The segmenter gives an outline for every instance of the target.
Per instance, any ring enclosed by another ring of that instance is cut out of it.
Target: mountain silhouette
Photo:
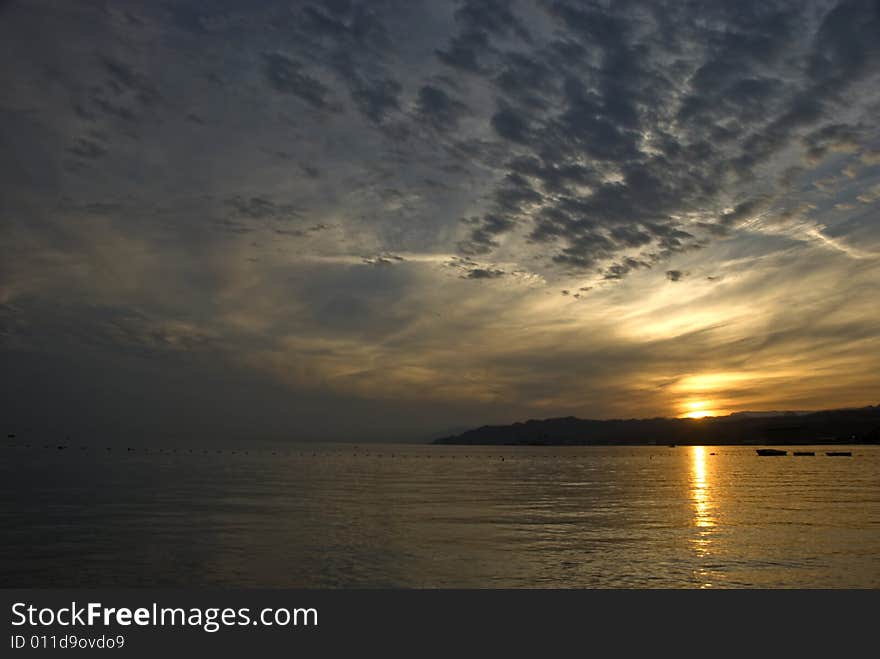
[[[696,419],[684,418],[667,418],[594,420],[571,417],[532,420],[506,425],[485,426],[435,440],[434,444],[489,445],[663,445],[672,444],[695,445],[743,445],[764,444],[787,445],[810,444],[880,444],[880,405],[854,409],[841,409],[810,412],[737,413],[725,416]]]

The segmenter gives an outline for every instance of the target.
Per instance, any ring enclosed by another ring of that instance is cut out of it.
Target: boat
[[[813,451],[796,451],[792,454],[795,456],[815,456],[815,452]]]
[[[828,456],[852,456],[852,452],[850,451],[829,451],[825,453]]]
[[[775,449],[756,449],[756,453],[760,456],[783,456],[787,455],[787,451]]]

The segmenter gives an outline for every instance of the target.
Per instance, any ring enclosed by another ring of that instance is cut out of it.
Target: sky
[[[155,439],[425,440],[474,426],[571,415],[587,418],[676,416],[869,405],[880,402],[880,125],[880,2],[632,2],[333,0],[322,2],[6,0],[0,3],[0,346],[4,368],[0,415],[7,432]]]

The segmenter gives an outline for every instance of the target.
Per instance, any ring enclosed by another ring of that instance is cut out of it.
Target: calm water
[[[880,587],[880,447],[853,447],[853,458],[828,458],[820,446],[815,457],[757,457],[753,449],[736,447],[618,448],[501,448],[341,445],[270,452],[149,455],[115,452],[2,448],[0,478],[3,541],[0,545],[0,586],[210,585],[303,587]]]

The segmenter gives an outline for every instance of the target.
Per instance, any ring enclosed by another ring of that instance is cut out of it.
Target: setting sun
[[[715,416],[717,415],[717,411],[710,409],[711,401],[700,400],[686,403],[685,406],[688,411],[681,416],[684,418],[701,418]]]

